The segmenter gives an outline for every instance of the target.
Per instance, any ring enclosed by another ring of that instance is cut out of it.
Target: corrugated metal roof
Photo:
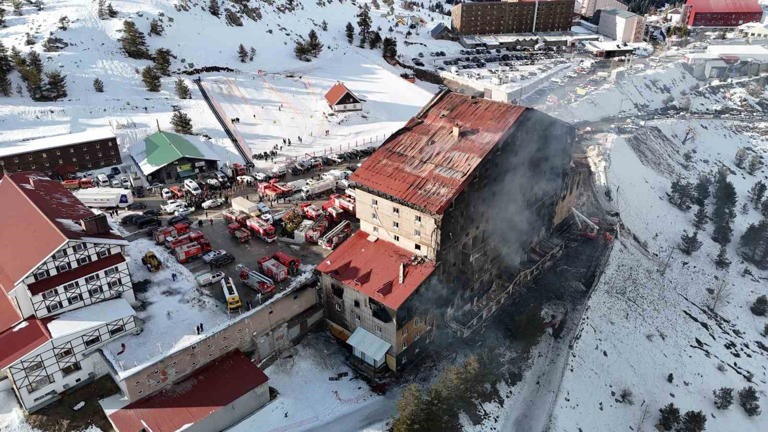
[[[724,13],[741,12],[749,12],[762,13],[762,10],[757,0],[687,0],[686,4],[693,7],[693,12],[715,13],[720,12]]]
[[[10,292],[16,283],[69,239],[78,240],[85,236],[92,238],[123,239],[118,235],[110,233],[88,235],[80,228],[78,221],[84,218],[91,217],[95,214],[58,182],[50,179],[39,173],[31,172],[19,172],[5,175],[0,181],[0,200],[3,204],[0,214],[0,254],[0,284],[6,292]]]
[[[146,150],[146,158],[148,163],[154,166],[164,166],[173,162],[183,157],[198,159],[207,159],[206,155],[186,138],[181,135],[162,131],[151,134],[144,139]]]
[[[325,98],[329,105],[333,106],[346,94],[348,93],[357,100],[359,101],[359,98],[353,93],[341,82],[337,82],[325,95]]]
[[[416,263],[411,262],[414,254],[393,244],[380,239],[371,242],[368,234],[358,230],[353,236],[342,244],[317,266],[318,271],[327,274],[341,283],[366,295],[394,310],[398,309],[433,271],[435,267],[432,261]],[[405,263],[403,284],[399,283],[400,265]]]
[[[267,376],[240,351],[235,350],[201,369],[193,375],[161,392],[130,404],[109,414],[109,419],[118,432],[136,432],[142,430],[150,430],[154,432],[174,432],[204,419],[252,390],[268,381]]]
[[[388,138],[380,148],[357,169],[350,179],[355,183],[401,200],[435,214],[442,214],[463,189],[471,174],[496,144],[505,139],[518,118],[526,111],[525,107],[471,97],[446,91],[438,95],[400,130]],[[454,126],[459,127],[458,137],[454,132]]]

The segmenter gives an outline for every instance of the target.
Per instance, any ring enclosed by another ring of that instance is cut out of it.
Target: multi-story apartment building
[[[460,309],[477,302],[497,285],[509,283],[530,244],[546,236],[554,225],[566,216],[578,191],[578,177],[571,174],[571,155],[575,132],[571,126],[528,108],[443,91],[379,148],[350,178],[355,183],[356,211],[361,229],[319,264],[327,320],[331,333],[350,344],[359,363],[375,370],[386,365],[394,371],[417,357],[448,309]]]
[[[607,9],[628,10],[628,5],[618,0],[575,0],[574,11],[581,16],[588,18],[592,18],[596,12]]]
[[[641,42],[643,39],[645,22],[643,17],[625,10],[608,9],[600,11],[600,19],[598,28],[598,32],[603,35],[619,42],[626,43]]]
[[[134,301],[131,278],[124,255],[126,240],[112,231],[104,215],[95,215],[58,182],[50,179],[39,173],[24,172],[5,175],[0,181],[0,219],[4,221],[0,226],[0,348],[0,371],[12,384],[24,408],[32,411],[54,400],[59,392],[106,372],[98,369],[89,354],[100,345],[130,331],[137,331],[133,311],[129,304]]]
[[[71,173],[80,172],[119,164],[121,159],[116,137],[109,128],[98,128],[83,132],[47,137],[18,143],[0,148],[0,167],[5,172],[35,171],[50,175],[64,176]]]
[[[574,6],[574,0],[507,0],[501,1],[459,3],[451,9],[452,26],[458,33],[466,35],[501,34],[539,32],[566,31],[571,29]]]

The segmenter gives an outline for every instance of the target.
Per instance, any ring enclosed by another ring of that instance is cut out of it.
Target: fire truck
[[[204,253],[211,250],[211,245],[207,240],[201,239],[200,241],[184,244],[174,249],[177,261],[180,263],[186,263],[190,260],[200,256]]]
[[[327,214],[329,219],[335,224],[339,223],[347,217],[347,213],[335,206],[330,206],[332,207],[324,208]]]
[[[316,220],[324,214],[323,210],[317,206],[308,202],[300,204],[300,208],[304,214],[307,218],[312,220]]]
[[[241,164],[237,163],[233,163],[231,166],[233,172],[235,177],[243,175],[246,175],[246,171],[245,167]]]
[[[249,241],[251,237],[251,233],[247,229],[243,228],[237,223],[232,223],[227,226],[228,231],[232,237],[234,237],[237,241],[241,243],[245,243]]]
[[[260,259],[257,262],[259,270],[277,283],[284,281],[288,278],[288,271],[287,267],[271,257],[267,256]]]
[[[276,230],[272,225],[265,221],[259,218],[251,218],[246,221],[246,226],[252,231],[254,235],[269,243],[275,241],[276,237]]]
[[[355,198],[347,195],[337,194],[332,194],[329,199],[327,203],[332,203],[332,205],[341,209],[353,215],[355,214]]]
[[[352,230],[351,223],[345,220],[322,237],[318,243],[322,248],[326,249],[333,250],[350,236]]]
[[[294,275],[299,272],[300,260],[297,258],[279,251],[272,255],[272,258],[275,259],[282,264],[287,267],[289,275]]]
[[[293,188],[288,185],[284,183],[279,182],[278,179],[272,179],[268,182],[262,182],[258,184],[258,189],[259,193],[267,197],[275,198],[289,195],[293,192]]]
[[[91,188],[96,186],[92,178],[88,177],[84,178],[65,180],[62,183],[64,187],[68,189]]]
[[[239,273],[240,280],[245,285],[266,295],[274,292],[276,288],[273,281],[268,277],[241,264],[237,264],[236,269]]]
[[[204,240],[205,238],[204,234],[200,231],[194,230],[187,233],[174,238],[165,238],[165,248],[173,250],[182,245],[201,240]]]
[[[242,227],[246,227],[246,222],[251,216],[244,212],[232,209],[225,209],[222,213],[223,217],[227,223],[231,224],[232,223],[238,223]]]
[[[311,228],[306,232],[305,236],[306,242],[317,243],[327,230],[329,226],[329,222],[327,218],[322,217],[315,221]]]
[[[155,231],[153,235],[156,244],[164,244],[167,239],[171,238],[175,238],[188,232],[189,232],[189,224],[183,223],[178,223],[171,226],[160,228]]]

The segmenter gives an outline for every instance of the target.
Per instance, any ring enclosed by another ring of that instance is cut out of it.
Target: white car
[[[220,249],[222,250],[213,250],[202,255],[202,258],[205,263],[209,263],[213,258],[226,254],[226,250]]]
[[[174,197],[173,196],[172,192],[167,188],[163,188],[161,192],[162,199],[169,200]]]
[[[213,284],[218,282],[222,280],[225,276],[224,272],[218,271],[216,272],[199,274],[196,278],[197,283],[201,286],[205,286]]]
[[[173,214],[178,210],[184,208],[186,208],[186,204],[182,201],[174,201],[170,200],[168,204],[161,206],[161,211],[162,209],[163,213],[169,214]]]
[[[185,206],[184,207],[180,207],[175,210],[174,215],[177,216],[187,216],[193,212],[194,210]]]
[[[120,180],[122,187],[130,189],[131,187],[131,183],[129,179],[125,176],[121,176],[123,177],[120,177]]]
[[[262,172],[258,172],[254,174],[254,176],[256,179],[256,180],[261,182],[266,181],[270,178],[268,175]]]
[[[220,206],[223,204],[224,200],[219,198],[213,198],[215,199],[208,200],[202,203],[202,208],[207,209],[215,208]]]
[[[188,191],[194,195],[199,195],[203,192],[199,186],[194,180],[190,179],[186,179],[184,182],[184,188]]]
[[[122,186],[120,179],[116,178],[113,178],[111,181],[111,187],[116,188],[121,188]]]
[[[212,178],[208,178],[210,179],[206,179],[206,184],[208,184],[210,186],[217,188],[221,186],[221,184],[218,179]]]
[[[237,177],[237,182],[241,184],[251,185],[255,182],[254,178],[248,175],[242,175]]]

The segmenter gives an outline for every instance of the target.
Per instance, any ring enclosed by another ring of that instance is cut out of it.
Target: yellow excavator
[[[142,262],[147,268],[151,272],[155,272],[159,270],[162,266],[161,262],[154,253],[153,251],[148,251],[142,258]]]

